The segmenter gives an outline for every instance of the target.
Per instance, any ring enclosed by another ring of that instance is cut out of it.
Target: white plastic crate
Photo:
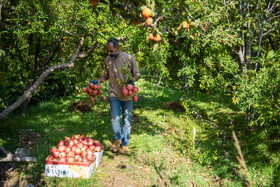
[[[96,169],[100,164],[102,159],[104,149],[102,149],[101,152],[94,152],[95,157],[96,157],[95,161],[95,165]]]
[[[64,178],[62,177],[79,178],[90,178],[91,176],[94,172],[94,166],[96,162],[96,158],[93,160],[89,162],[69,162],[51,161],[47,159],[49,158],[46,159],[45,170],[45,175],[51,177],[59,177]]]

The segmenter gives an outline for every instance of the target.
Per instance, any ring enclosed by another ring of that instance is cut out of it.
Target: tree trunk
[[[252,56],[251,41],[252,40],[247,39],[246,44],[246,49],[245,53],[247,55],[245,56],[246,62],[246,68],[248,69],[252,69],[251,60]]]
[[[3,99],[5,106],[8,107],[9,106],[8,102],[5,97],[4,95]],[[15,118],[14,117],[13,113],[10,114],[11,118]]]
[[[41,49],[39,48],[41,47],[40,42],[41,42],[40,35],[38,40],[37,38],[35,53],[35,60],[34,58],[35,62],[35,70],[36,74],[40,74],[42,65],[41,64],[40,58],[39,57]]]
[[[32,97],[32,95],[24,101],[21,106],[20,112],[21,113],[19,114],[24,116],[26,113],[30,102]]]
[[[162,76],[159,75],[159,78],[157,83],[157,87],[159,87],[162,77]]]
[[[244,65],[245,65],[244,50],[243,48],[245,47],[241,46],[239,48],[238,55],[240,59],[241,64],[240,69],[241,72],[243,72]]]

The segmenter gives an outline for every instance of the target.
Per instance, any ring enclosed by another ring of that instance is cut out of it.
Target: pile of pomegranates
[[[89,162],[95,159],[95,157],[94,152],[98,152],[102,151],[103,147],[99,140],[93,140],[93,139],[89,137],[85,137],[84,135],[75,135],[71,138],[65,136],[65,140],[60,140],[58,144],[58,147],[53,147],[51,150],[51,154],[48,158],[47,160],[55,161],[68,162]]]

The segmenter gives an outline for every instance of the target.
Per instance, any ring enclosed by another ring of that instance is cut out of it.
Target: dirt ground
[[[6,184],[7,186],[9,175],[10,177],[13,172],[16,172],[14,171],[16,167],[16,163],[0,163],[0,186],[6,186],[3,184]]]
[[[126,156],[122,155],[114,154],[116,155],[112,155],[108,157],[103,159],[102,163],[100,166],[101,169],[102,167],[102,171],[97,169],[98,175],[102,180],[103,187],[104,186],[124,186],[128,187],[147,186],[151,186],[150,181],[150,179],[144,173],[149,172],[150,168],[146,166],[139,164],[139,163],[134,165],[128,164],[128,162],[130,158]]]

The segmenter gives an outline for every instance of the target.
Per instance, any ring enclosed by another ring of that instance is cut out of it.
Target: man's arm
[[[103,83],[104,82],[108,79],[106,75],[103,75],[102,77],[98,79],[99,84],[100,83]]]
[[[107,67],[106,63],[104,63],[105,67],[105,74],[103,76],[93,82],[98,82],[96,83],[99,84],[100,84],[104,82],[109,79],[108,67]],[[92,82],[94,81],[90,81]]]
[[[134,77],[136,82],[137,81],[139,80],[141,76],[139,72],[137,72],[138,73],[135,73]]]

